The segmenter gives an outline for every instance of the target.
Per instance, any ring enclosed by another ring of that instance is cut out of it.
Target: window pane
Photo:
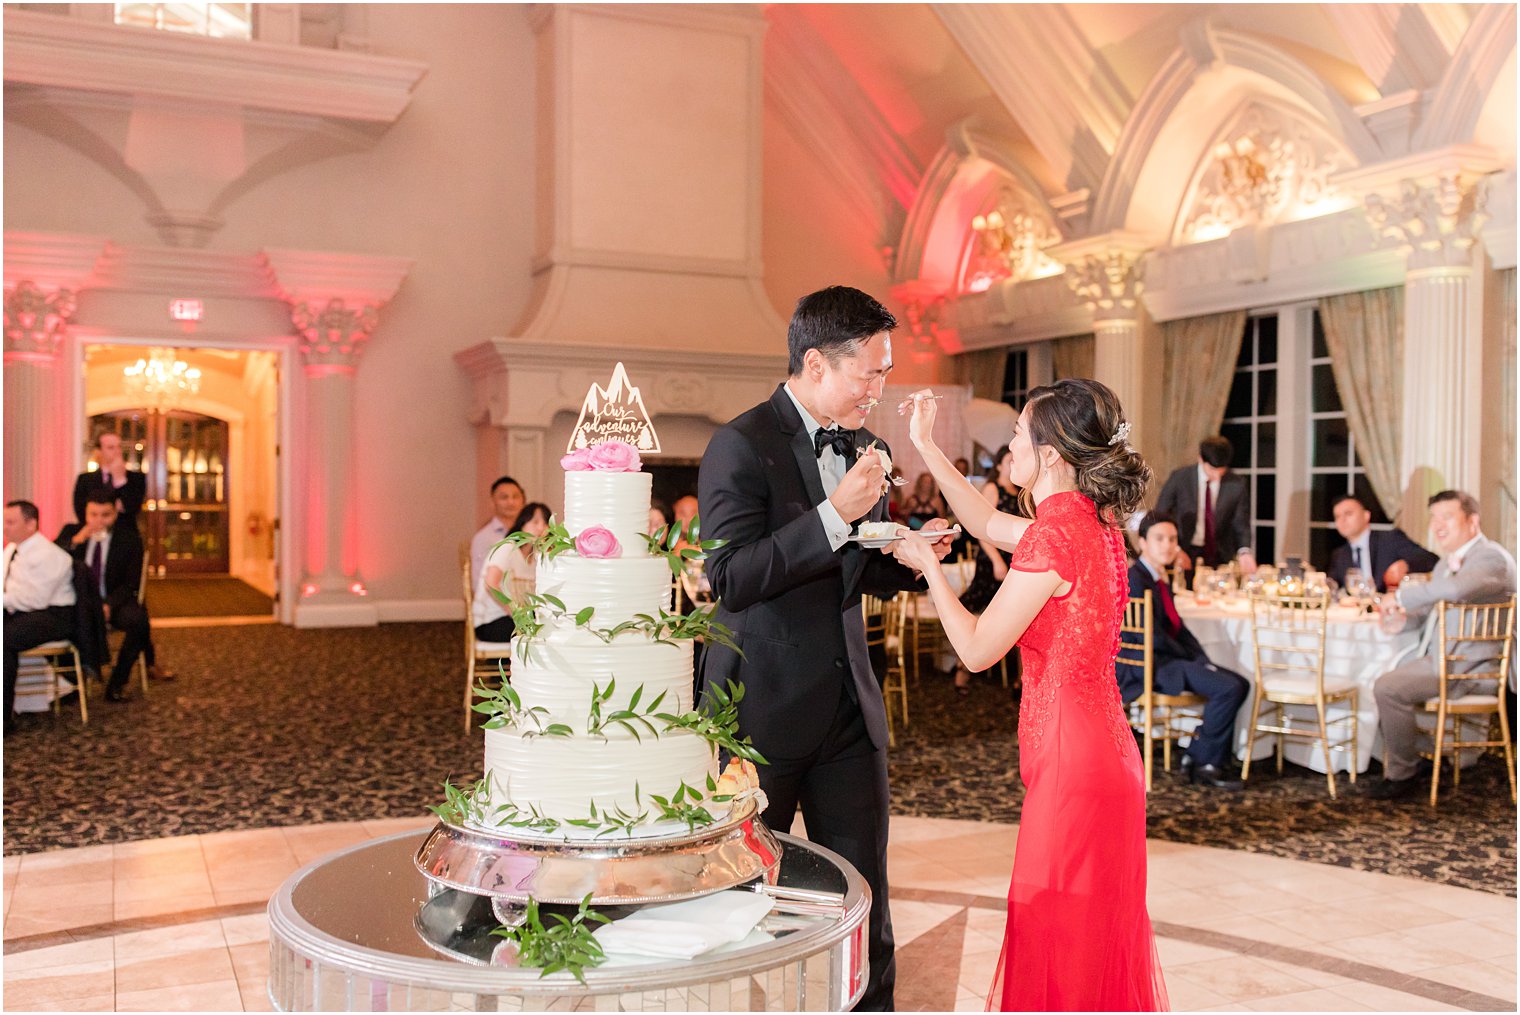
[[[1251,457],[1251,424],[1227,423],[1221,427],[1221,434],[1232,443],[1233,455],[1232,465],[1241,468],[1247,468],[1252,466]]]
[[[1312,412],[1337,412],[1343,408],[1334,379],[1333,372],[1329,364],[1321,364],[1313,366],[1312,385]]]
[[[1275,369],[1265,369],[1257,372],[1257,415],[1271,416],[1276,414],[1276,401],[1277,373]]]
[[[1260,468],[1274,468],[1276,464],[1275,450],[1276,446],[1276,424],[1268,422],[1257,424],[1257,451],[1255,465]]]
[[[1327,569],[1329,565],[1331,556],[1336,546],[1344,542],[1333,529],[1311,528],[1309,546],[1309,560],[1318,569]]]
[[[1313,314],[1312,336],[1313,334],[1312,358],[1329,358],[1329,353],[1322,322],[1319,312],[1315,310]]]
[[[1270,518],[1275,517],[1275,474],[1260,474],[1255,477],[1255,512],[1253,517]]]
[[[1343,417],[1338,417],[1313,421],[1313,454],[1312,465],[1318,467],[1343,467],[1350,465],[1349,450],[1349,432],[1346,421]]]
[[[1252,375],[1248,372],[1237,372],[1234,376],[1224,416],[1226,418],[1237,418],[1251,415],[1251,401],[1252,397],[1251,382]]]
[[[1255,550],[1258,563],[1274,562],[1276,554],[1275,545],[1275,529],[1265,526],[1257,526],[1255,530]]]
[[[1237,361],[1237,367],[1251,366],[1255,362],[1254,347],[1254,337],[1255,329],[1253,320],[1248,318],[1245,322],[1243,336]]]
[[[1257,319],[1258,327],[1258,341],[1257,364],[1275,364],[1277,360],[1277,317],[1273,315]]]
[[[1352,490],[1365,505],[1371,514],[1371,520],[1373,524],[1387,524],[1389,521],[1369,482],[1364,474],[1356,474],[1353,480]],[[1413,536],[1418,542],[1418,535]]]
[[[1333,501],[1346,491],[1345,478],[1343,474],[1329,474],[1317,473],[1310,476],[1310,489],[1309,518],[1311,522],[1324,522],[1333,520]]]

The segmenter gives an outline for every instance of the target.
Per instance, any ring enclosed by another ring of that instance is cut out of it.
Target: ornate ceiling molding
[[[1516,10],[1513,4],[1482,5],[1453,55],[1445,74],[1435,89],[1413,143],[1415,149],[1430,149],[1473,141],[1480,114],[1499,75],[1516,46]]]
[[[33,283],[45,289],[67,289],[76,291],[88,286],[107,250],[108,240],[104,237],[66,233],[32,232],[6,230],[4,234],[3,269],[5,287],[12,288],[24,281]]]
[[[415,262],[407,258],[266,248],[258,255],[267,266],[283,297],[293,304],[325,305],[329,300],[340,299],[354,306],[383,305],[392,298]]]
[[[1421,4],[1328,3],[1319,8],[1330,20],[1360,66],[1383,96],[1409,90],[1425,90],[1437,84],[1447,68],[1453,51],[1447,42],[1445,17]],[[1466,12],[1457,12],[1464,21]],[[1431,19],[1441,18],[1440,25]]]

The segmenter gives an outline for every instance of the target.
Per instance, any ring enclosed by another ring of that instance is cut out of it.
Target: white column
[[[1146,377],[1149,370],[1142,341],[1142,309],[1138,300],[1143,289],[1142,255],[1133,249],[1112,249],[1101,255],[1088,254],[1067,267],[1067,282],[1073,293],[1092,312],[1095,341],[1095,379],[1110,387],[1120,400],[1126,418],[1135,432],[1132,442],[1138,445],[1145,428]]]
[[[74,292],[63,287],[46,291],[30,281],[21,281],[4,292],[4,499],[27,499],[38,505],[43,530],[52,533],[73,518],[72,506],[67,503],[68,476],[77,457],[68,447],[70,428],[60,409],[65,403],[59,354],[68,320],[75,308]]]
[[[1474,246],[1483,218],[1483,180],[1454,171],[1426,181],[1404,180],[1394,196],[1371,195],[1365,200],[1369,219],[1381,235],[1404,248],[1408,258],[1405,286],[1401,468],[1405,484],[1403,519],[1417,539],[1424,527],[1410,520],[1426,518],[1426,497],[1443,487],[1475,491],[1479,481],[1482,434],[1482,293],[1474,275]]]
[[[292,317],[300,336],[306,382],[308,447],[306,453],[306,560],[296,616],[297,627],[376,625],[379,615],[367,596],[357,559],[357,519],[353,446],[354,376],[360,354],[377,322],[377,309],[372,303],[351,309],[342,299],[332,299],[319,311],[304,301],[293,306]]]

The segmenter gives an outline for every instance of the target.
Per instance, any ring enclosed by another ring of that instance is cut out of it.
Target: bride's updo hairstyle
[[[1049,446],[1074,468],[1076,489],[1094,502],[1100,518],[1109,525],[1120,526],[1142,505],[1153,472],[1128,441],[1128,429],[1119,400],[1107,386],[1092,379],[1063,379],[1052,385],[1038,387],[1030,392],[1027,409],[1031,442],[1037,448]],[[1033,503],[1025,505],[1033,517]]]

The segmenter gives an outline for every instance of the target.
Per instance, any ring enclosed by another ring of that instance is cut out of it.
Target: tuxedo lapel
[[[809,507],[815,507],[825,499],[818,463],[812,440],[783,385],[779,385],[770,402],[777,416],[779,430],[787,441],[797,465],[800,479],[807,494]]]

